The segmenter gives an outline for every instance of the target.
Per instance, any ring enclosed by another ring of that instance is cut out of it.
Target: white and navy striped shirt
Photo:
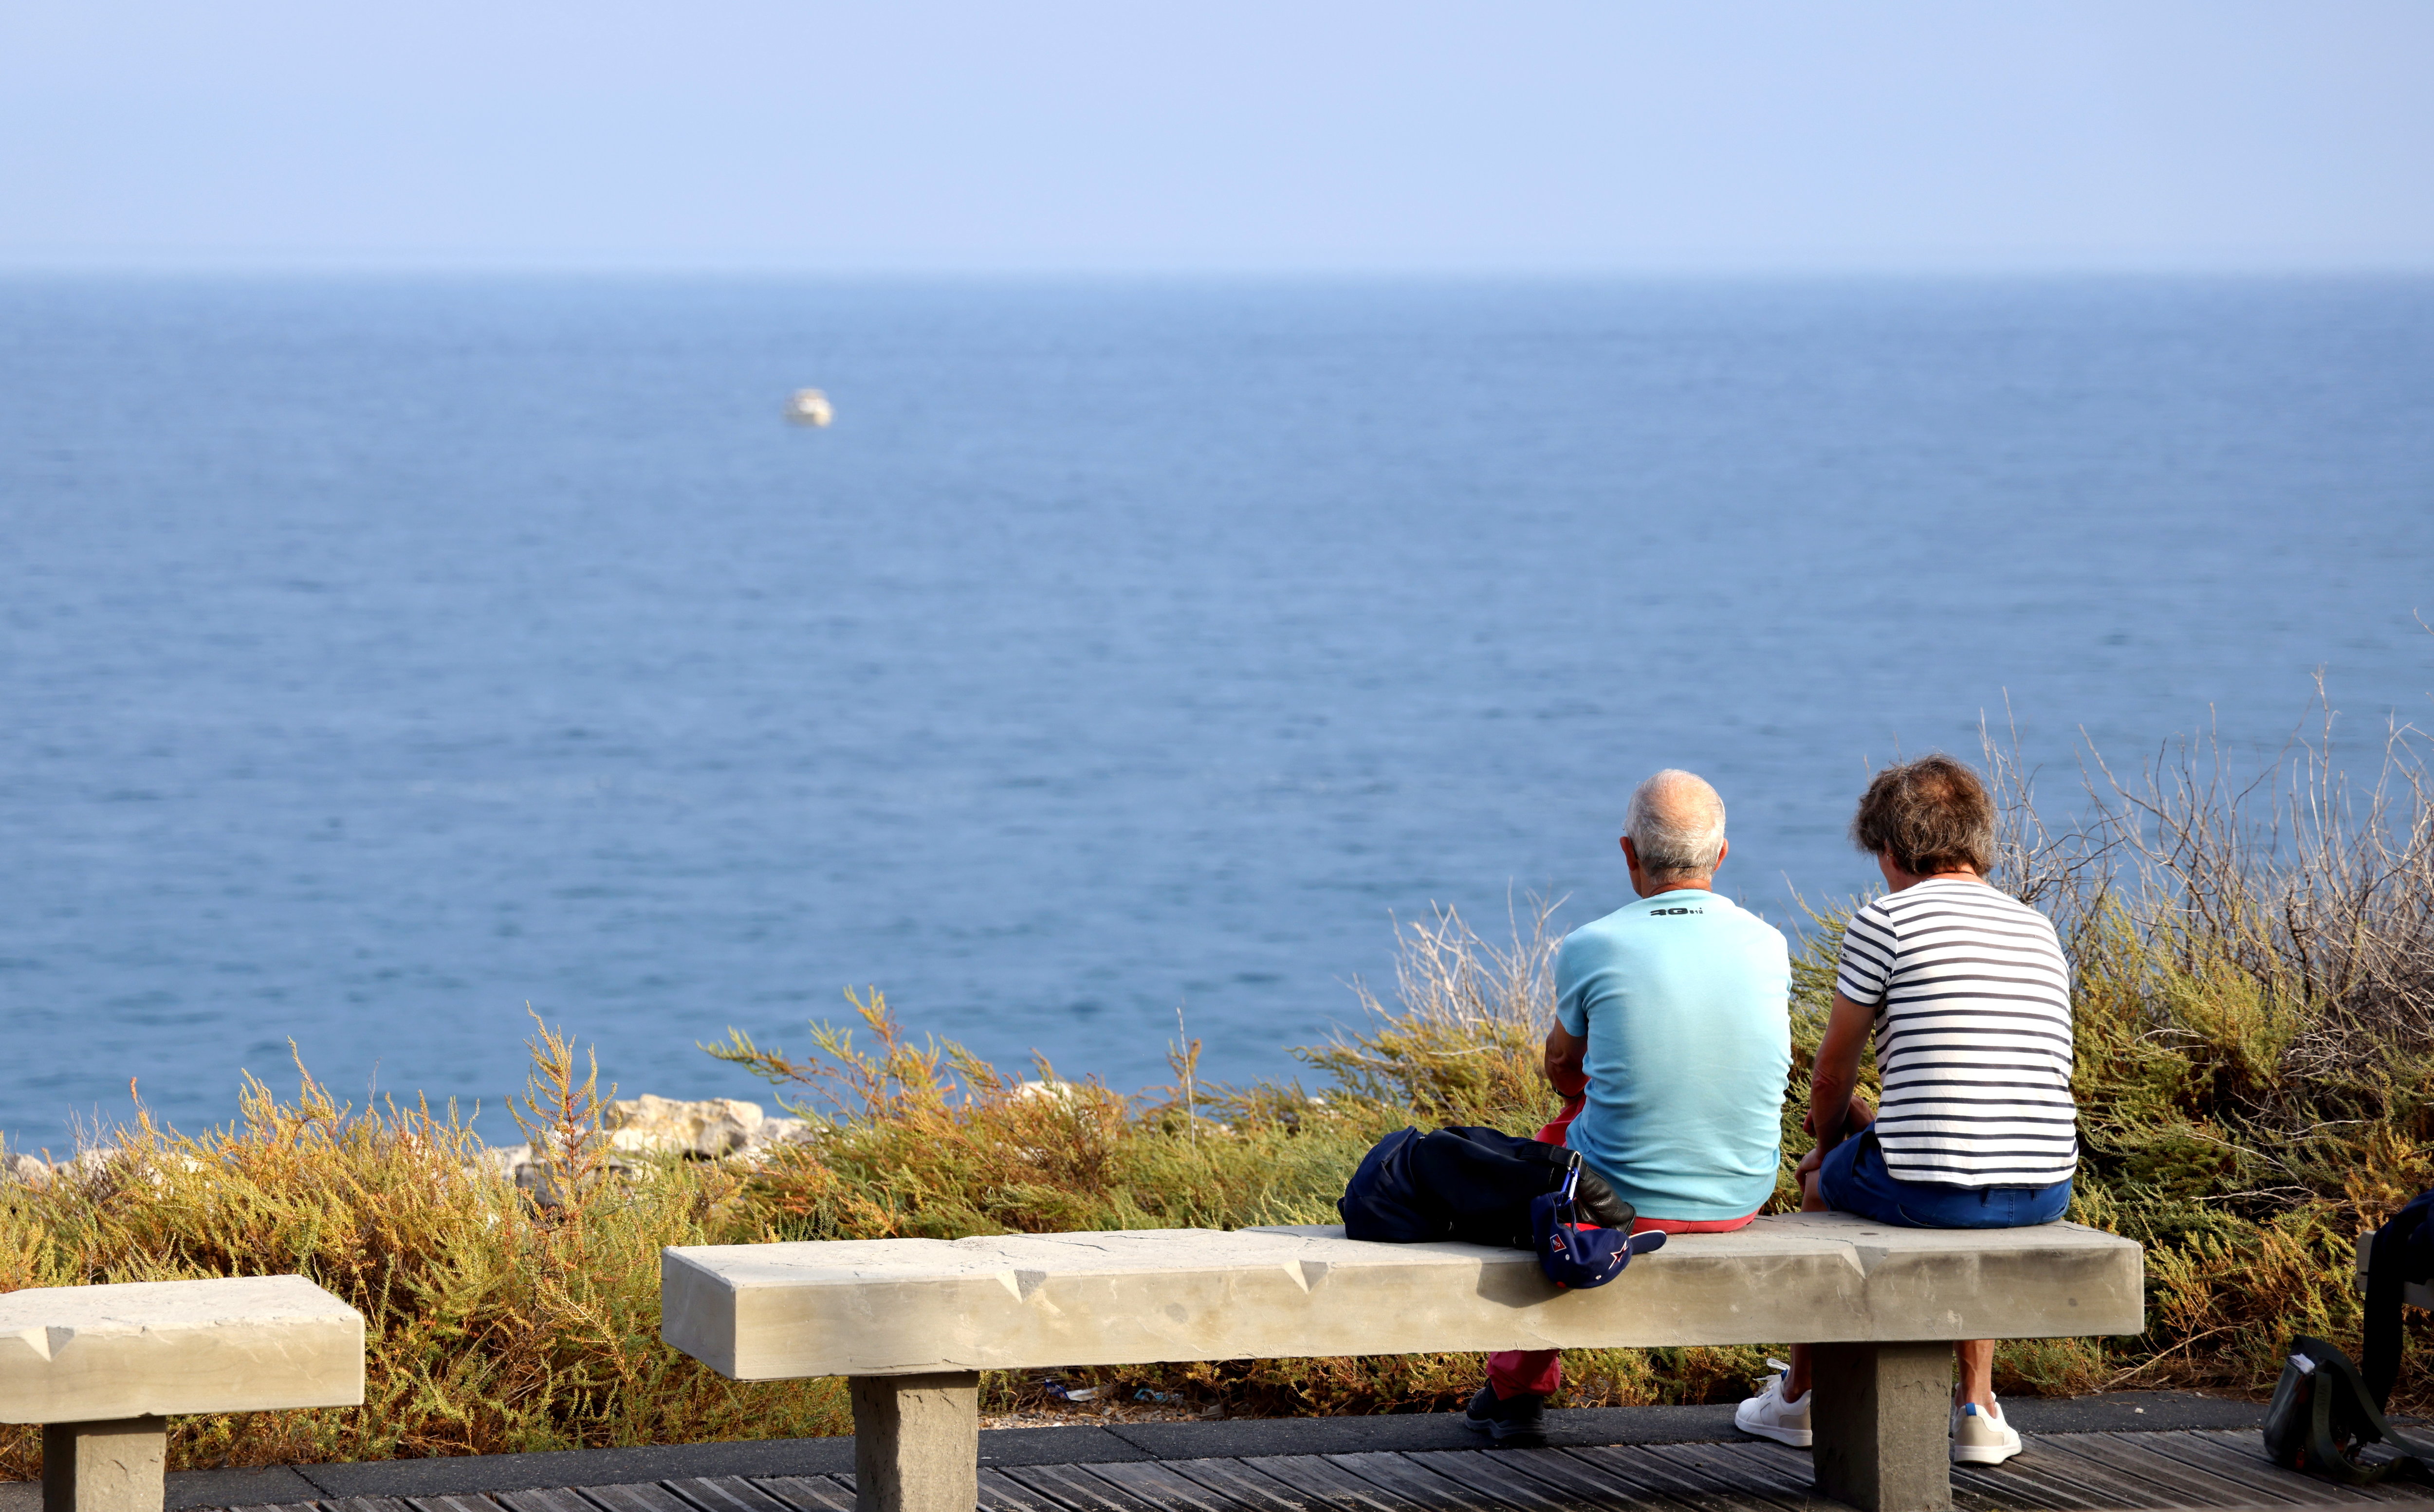
[[[1874,1043],[1884,1092],[1876,1128],[1889,1171],[1897,1179],[1975,1188],[2050,1185],[2074,1175],[2077,1156],[2069,974],[2053,926],[2044,915],[1979,880],[1950,876],[1927,880],[1871,902],[1850,917],[1841,954],[1837,987],[1845,997],[1877,1010]]]

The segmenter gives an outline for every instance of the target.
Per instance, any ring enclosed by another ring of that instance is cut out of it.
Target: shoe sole
[[[1813,1447],[1813,1430],[1805,1430],[1754,1425],[1741,1422],[1737,1419],[1736,1425],[1738,1431],[1748,1436],[1763,1438],[1795,1448],[1808,1449]]]
[[[1983,1466],[1999,1465],[2023,1453],[2024,1443],[1982,1445],[1965,1445],[1956,1441],[1951,1444],[1950,1458],[1952,1463]]]

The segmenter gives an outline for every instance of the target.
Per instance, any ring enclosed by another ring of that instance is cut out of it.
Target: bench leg
[[[43,1512],[163,1512],[167,1419],[159,1416],[120,1419],[45,1425],[43,1431]]]
[[[1812,1345],[1811,1419],[1816,1485],[1820,1493],[1869,1512],[1945,1512],[1950,1506],[1948,1419],[1952,1385],[1953,1353],[1950,1342]]]
[[[976,1371],[848,1379],[855,1427],[856,1512],[973,1512],[976,1507],[980,1376]]]

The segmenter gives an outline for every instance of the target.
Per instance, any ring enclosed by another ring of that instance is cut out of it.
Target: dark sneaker
[[[1483,1385],[1466,1409],[1465,1424],[1473,1430],[1489,1434],[1492,1447],[1542,1447],[1545,1443],[1543,1416],[1544,1397],[1523,1394],[1510,1399],[1499,1399],[1492,1385]]]

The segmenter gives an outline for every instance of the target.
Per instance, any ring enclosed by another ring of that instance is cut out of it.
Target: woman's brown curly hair
[[[1941,752],[1877,773],[1860,800],[1849,831],[1856,846],[1870,853],[1890,852],[1896,866],[1917,876],[1970,867],[1982,876],[1992,868],[1996,812],[1987,789],[1973,769]]]

